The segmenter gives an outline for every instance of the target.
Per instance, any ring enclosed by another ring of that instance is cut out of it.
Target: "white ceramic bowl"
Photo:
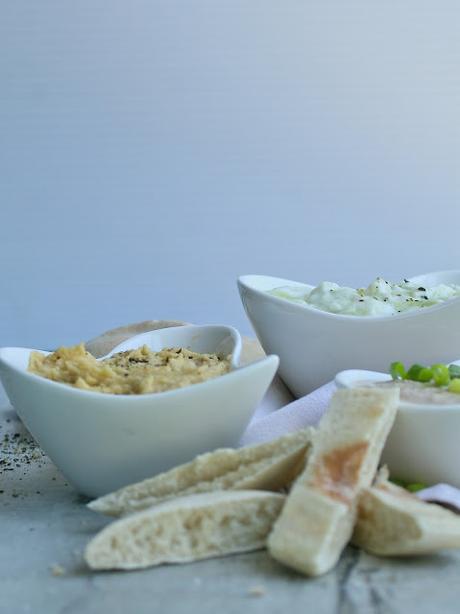
[[[387,371],[391,361],[400,360],[407,364],[418,362],[427,364],[452,361],[460,355],[460,298],[452,299],[441,304],[390,316],[356,316],[332,314],[307,305],[299,304],[268,294],[267,290],[286,285],[310,288],[314,287],[279,278],[257,275],[245,275],[237,280],[244,308],[265,351],[280,356],[280,375],[295,396],[303,396],[319,386],[333,379],[337,372],[351,368]],[[431,273],[411,278],[414,282],[429,286],[441,283],[460,283],[460,270]]]
[[[411,482],[421,482],[429,485],[444,482],[460,487],[460,447],[458,441],[460,430],[460,398],[459,403],[452,405],[418,404],[401,400],[394,424],[382,454],[382,463],[387,464],[390,470],[390,475]],[[388,374],[363,370],[347,370],[337,374],[335,381],[338,387],[345,388],[355,387],[364,382],[372,383],[391,379]],[[459,360],[454,364],[460,364]]]
[[[116,347],[111,353],[135,348],[145,344],[155,351],[168,347],[187,347],[194,351],[227,355],[232,353],[232,369],[229,373],[201,383],[166,392],[140,395],[116,395],[87,391],[51,381],[26,371],[31,349],[17,348],[0,348],[0,377],[11,403],[31,433],[61,471],[78,490],[94,498],[127,484],[147,477],[189,460],[197,454],[220,447],[235,446],[268,387],[278,367],[279,357],[271,356],[238,369],[241,344],[240,334],[234,329],[226,326],[184,326],[158,330],[135,336]]]

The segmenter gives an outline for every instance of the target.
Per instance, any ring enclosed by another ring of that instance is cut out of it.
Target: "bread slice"
[[[440,549],[460,547],[460,516],[438,505],[424,502],[404,489],[386,480],[378,480],[375,486],[364,489],[360,495],[358,505],[358,517],[353,536],[354,544],[373,554],[384,556],[403,556],[432,553]]]
[[[266,538],[274,521],[279,514],[285,499],[285,495],[256,491],[217,492],[208,493],[188,496],[165,502],[147,510],[127,516],[112,523],[100,532],[88,545],[85,551],[85,560],[91,569],[136,569],[166,563],[183,563],[216,556],[265,548]]]
[[[342,550],[351,537],[356,516],[356,497],[362,488],[370,485],[374,476],[384,443],[395,418],[400,392],[394,389],[380,389],[367,387],[348,390],[340,390],[333,396],[330,407],[320,423],[306,468],[294,484],[285,506],[268,539],[268,548],[274,558],[307,575],[319,575],[331,569],[337,562]]]
[[[240,490],[244,489],[267,490],[279,490],[289,485],[304,468],[306,455],[314,432],[310,427],[281,437],[271,442],[237,449],[221,449],[198,456],[193,461],[179,466],[156,476],[126,487],[95,500],[89,504],[90,509],[112,516],[118,516],[148,508],[163,501],[179,496],[216,490]]]

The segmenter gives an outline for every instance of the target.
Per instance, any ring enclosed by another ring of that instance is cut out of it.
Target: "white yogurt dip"
[[[441,284],[429,287],[405,280],[400,283],[391,283],[378,276],[368,287],[355,289],[348,287],[342,287],[335,283],[325,281],[312,289],[305,287],[285,286],[272,289],[267,293],[294,302],[314,307],[320,310],[336,314],[362,316],[389,316],[410,310],[423,308],[438,304],[450,299],[460,296],[460,285],[450,284]]]

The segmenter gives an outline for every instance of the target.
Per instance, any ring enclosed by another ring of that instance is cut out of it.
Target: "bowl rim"
[[[366,315],[338,314],[325,311],[307,303],[302,304],[280,297],[271,294],[267,291],[256,288],[248,282],[248,278],[263,278],[277,280],[290,284],[302,286],[309,288],[316,287],[310,284],[262,274],[245,274],[237,277],[237,283],[241,296],[241,289],[244,288],[266,299],[284,306],[288,305],[295,311],[314,314],[319,317],[348,322],[368,322],[397,321],[415,317],[445,309],[454,304],[460,303],[460,296],[447,299],[439,304],[389,315]],[[460,269],[451,269],[453,270],[436,271],[417,275],[407,278],[409,281],[430,275],[452,274],[456,273],[460,276]]]
[[[352,383],[362,382],[368,380],[370,383],[378,381],[392,381],[390,374],[375,371],[359,369],[348,369],[338,372],[333,380],[338,389],[350,389],[356,386]],[[414,412],[427,412],[432,411],[439,412],[444,410],[451,411],[455,410],[460,411],[460,394],[459,397],[459,402],[455,404],[418,403],[414,402],[399,400],[399,410]],[[458,360],[448,364],[460,364],[460,360]]]

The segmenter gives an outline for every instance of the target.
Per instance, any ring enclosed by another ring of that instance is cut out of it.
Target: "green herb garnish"
[[[447,390],[450,392],[458,394],[460,394],[460,379],[457,378],[452,380],[451,381],[448,386]]]
[[[417,492],[426,488],[426,484],[420,482],[416,482],[414,483],[408,483],[405,487],[407,490],[413,493]]]
[[[451,364],[453,365],[449,365],[448,369],[451,380],[452,379],[460,378],[460,365],[459,365]]]
[[[411,366],[407,372],[406,379],[408,379],[414,381],[420,381],[419,378],[420,374],[423,370],[424,369],[423,365],[418,364],[416,363]]]
[[[421,482],[408,482],[404,480],[390,476],[389,481],[413,493],[417,492],[426,488],[427,488],[427,485]]]
[[[407,482],[404,481],[398,478],[390,476],[388,480],[398,486],[405,488],[407,483]]]
[[[392,377],[392,379],[397,380],[405,379],[406,377],[406,371],[404,366],[402,362],[393,362],[390,366],[390,373]]]
[[[435,364],[431,366],[433,377],[434,384],[437,386],[447,386],[450,381],[450,375],[449,368],[444,364]]]
[[[393,380],[409,380],[444,388],[448,391],[453,393],[460,394],[460,365],[452,365],[448,366],[441,363],[434,364],[429,367],[416,363],[410,366],[407,372],[404,365],[401,361],[397,361],[390,364],[390,373]]]
[[[425,382],[430,382],[433,378],[433,372],[432,368],[427,367],[423,367],[418,373],[418,380],[416,381],[427,383]]]

